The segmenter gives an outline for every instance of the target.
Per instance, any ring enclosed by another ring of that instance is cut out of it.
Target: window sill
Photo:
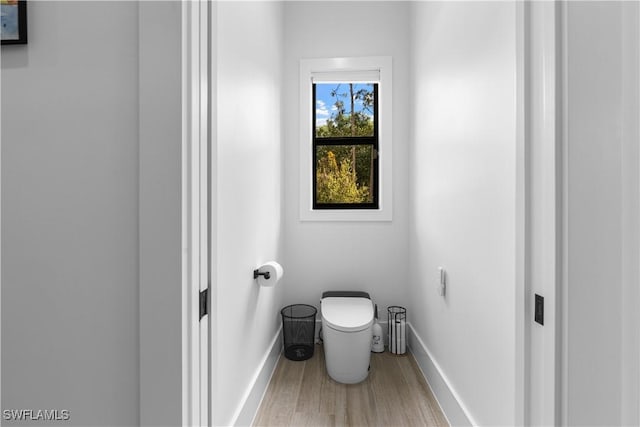
[[[301,207],[300,214],[300,220],[304,222],[309,221],[315,221],[319,222],[323,221],[332,222],[337,222],[341,221],[348,222],[355,222],[376,221],[387,222],[392,221],[392,212],[390,208],[384,209],[373,209],[369,210],[359,209],[322,210],[305,209]]]

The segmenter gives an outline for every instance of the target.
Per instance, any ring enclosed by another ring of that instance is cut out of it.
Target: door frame
[[[516,6],[518,66],[517,111],[517,187],[516,350],[516,424],[559,424],[561,420],[562,382],[561,362],[562,344],[563,220],[563,156],[562,101],[563,32],[561,2],[518,2]],[[215,330],[211,326],[211,313],[199,322],[199,292],[209,286],[209,307],[215,307],[215,286],[210,269],[215,267],[215,245],[211,245],[211,234],[215,234],[215,210],[211,205],[215,200],[215,175],[210,172],[211,159],[215,158],[214,114],[215,80],[211,78],[215,69],[215,42],[208,24],[215,18],[216,5],[204,0],[182,2],[183,132],[182,147],[183,161],[182,166],[183,306],[183,425],[210,425],[213,418],[211,379],[215,377],[215,356],[209,345],[215,341]],[[535,292],[545,296],[545,326],[533,323],[533,304]]]
[[[518,97],[517,174],[517,194],[516,329],[516,425],[560,425],[562,390],[562,353],[563,301],[562,288],[565,257],[563,251],[563,181],[563,80],[563,33],[561,2],[525,2],[517,4]],[[544,297],[544,326],[534,322],[535,293]]]
[[[210,287],[209,254],[210,243],[209,210],[209,80],[209,0],[193,0],[181,2],[182,22],[182,141],[181,145],[182,157],[182,339],[182,426],[210,426],[212,417],[210,399],[209,333],[211,325],[210,301],[211,295],[210,288],[206,299],[207,315],[202,316],[200,310],[200,293]]]

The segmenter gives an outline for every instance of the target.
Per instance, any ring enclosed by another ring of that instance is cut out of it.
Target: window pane
[[[319,83],[315,85],[315,134],[317,138],[328,137],[374,136],[374,83],[350,83]]]
[[[353,204],[373,202],[375,173],[374,166],[373,145],[325,145],[316,147],[316,203],[320,204],[337,203],[346,203]]]

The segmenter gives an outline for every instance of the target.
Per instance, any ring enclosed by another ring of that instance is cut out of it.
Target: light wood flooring
[[[372,353],[371,368],[368,378],[360,384],[346,385],[333,381],[326,372],[323,349],[322,345],[316,345],[313,357],[306,361],[290,361],[282,355],[277,365],[267,391],[254,421],[255,426],[449,426],[423,377],[412,355],[393,355],[387,352],[381,353]]]

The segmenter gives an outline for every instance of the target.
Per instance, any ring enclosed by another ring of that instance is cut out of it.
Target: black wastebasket
[[[314,306],[302,304],[295,304],[284,307],[281,311],[283,326],[284,349],[285,357],[291,360],[298,361],[306,360],[312,357],[314,352],[315,323],[315,319],[317,311]]]

